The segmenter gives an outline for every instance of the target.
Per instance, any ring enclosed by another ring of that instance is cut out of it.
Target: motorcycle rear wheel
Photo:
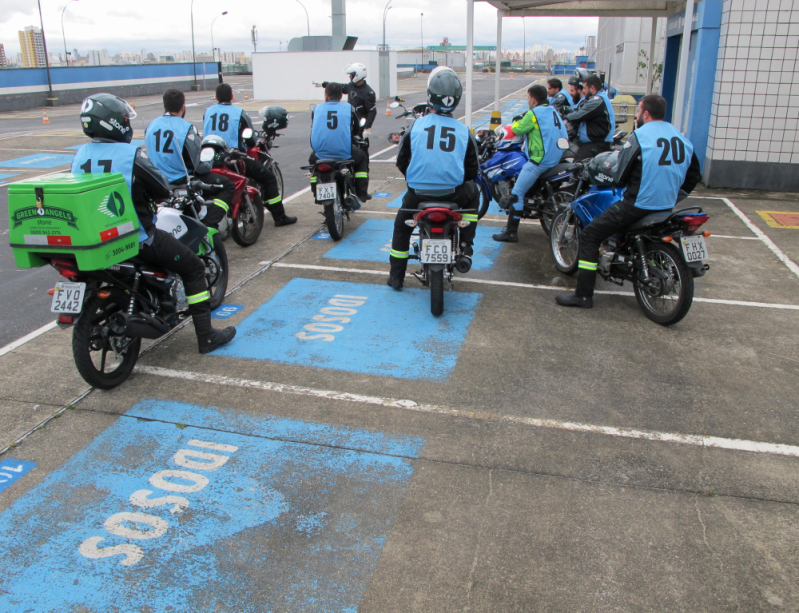
[[[214,243],[214,248],[212,253],[208,253],[201,257],[206,265],[206,274],[210,296],[209,304],[212,311],[218,308],[224,301],[229,278],[228,258],[224,244],[216,235]],[[215,280],[213,277],[213,266],[219,267]]]
[[[262,198],[259,192],[252,201],[248,198],[243,198],[238,211],[238,216],[232,220],[231,235],[234,241],[241,247],[248,247],[254,244],[258,239],[262,230],[264,221],[264,206]]]
[[[646,260],[650,270],[654,269],[666,274],[667,279],[658,279],[659,283],[669,283],[669,289],[668,294],[652,296],[641,281],[635,280],[634,285],[635,295],[639,305],[649,319],[663,326],[668,326],[676,323],[683,319],[690,309],[694,293],[694,280],[690,270],[682,257],[677,247],[669,244],[655,244],[647,247]]]
[[[138,358],[141,342],[140,338],[131,339],[111,336],[102,338],[102,329],[109,316],[116,312],[125,310],[125,304],[121,300],[117,302],[113,296],[103,300],[95,295],[86,300],[82,314],[74,328],[72,342],[73,356],[78,372],[87,383],[94,387],[106,390],[114,388],[124,382],[132,373]],[[127,343],[120,359],[115,354],[111,345],[115,342]],[[108,358],[110,352],[113,368],[106,370],[109,365]]]
[[[443,313],[444,307],[444,269],[433,271],[428,269],[428,276],[431,293],[431,314],[437,317]]]
[[[339,241],[343,236],[344,212],[342,205],[340,192],[337,188],[335,199],[331,202],[324,205],[324,212],[327,228],[332,240]]]
[[[571,220],[566,227],[562,243],[558,243],[561,228],[566,222],[568,210],[562,210],[555,218],[552,224],[550,239],[551,250],[555,263],[556,268],[560,271],[566,274],[571,275],[575,273],[577,269],[579,261],[579,245],[581,229],[576,216],[572,216]]]

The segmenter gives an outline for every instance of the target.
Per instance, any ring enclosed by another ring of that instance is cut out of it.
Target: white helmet
[[[361,63],[351,63],[345,67],[344,72],[345,74],[349,74],[351,78],[351,82],[356,83],[366,78],[367,74],[367,70],[366,66]]]

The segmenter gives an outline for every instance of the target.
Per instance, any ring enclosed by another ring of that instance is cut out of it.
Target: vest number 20
[[[670,143],[666,138],[659,138],[657,141],[657,146],[664,149],[658,162],[658,166],[669,166],[672,162],[668,159],[670,150],[671,150],[671,157],[675,164],[682,164],[685,160],[685,146],[683,141],[676,136],[671,139]]]
[[[445,152],[451,152],[455,150],[456,142],[455,129],[450,127],[441,127],[441,137],[439,141],[439,148]],[[435,141],[435,132],[437,126],[433,125],[423,130],[428,134],[426,149],[430,150],[434,149]]]

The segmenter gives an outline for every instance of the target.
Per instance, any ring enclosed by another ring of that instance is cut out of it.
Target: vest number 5
[[[664,138],[659,138],[657,141],[657,146],[664,149],[658,162],[658,166],[669,166],[672,162],[668,159],[670,150],[671,150],[671,157],[675,164],[682,164],[685,160],[685,146],[683,141],[676,136],[671,138],[670,142]]]
[[[327,112],[327,127],[332,130],[336,129],[338,125],[338,120],[336,111],[332,110]]]
[[[455,129],[450,127],[441,127],[441,137],[439,141],[439,148],[445,152],[451,152],[455,150],[456,142]],[[435,141],[436,137],[435,134],[437,126],[433,125],[423,130],[428,134],[426,149],[430,150],[434,149]]]

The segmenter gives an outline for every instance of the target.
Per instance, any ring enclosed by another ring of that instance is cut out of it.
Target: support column
[[[472,119],[473,63],[473,54],[474,6],[474,0],[467,0],[467,39],[466,62],[465,115],[465,125],[471,130]]]
[[[500,96],[501,73],[500,69],[501,63],[502,29],[502,20],[505,13],[501,10],[497,10],[497,31],[496,50],[495,55],[496,59],[495,82],[495,99],[490,124],[491,129],[498,127],[501,123]]]
[[[651,32],[648,63],[649,61],[647,76],[646,95],[650,95],[652,92],[652,81],[654,66],[654,57],[656,40],[657,26],[657,20],[656,16],[651,18],[652,23]]]
[[[674,104],[674,112],[672,116],[672,123],[680,131],[684,130],[683,123],[683,111],[684,101],[687,79],[688,62],[689,58],[691,34],[693,22],[694,0],[687,0],[683,32],[680,53],[679,70],[676,94]]]

